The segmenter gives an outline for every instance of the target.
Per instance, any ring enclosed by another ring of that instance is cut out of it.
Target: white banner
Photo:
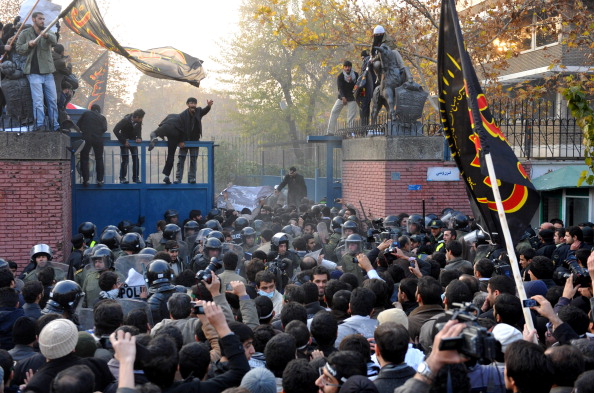
[[[225,191],[228,193],[228,197],[235,210],[240,211],[244,208],[248,208],[253,211],[258,205],[259,200],[264,199],[273,194],[274,190],[273,186],[261,186],[257,187],[237,186],[229,186]],[[217,199],[216,203],[218,208],[225,208],[226,204],[221,192]]]
[[[45,17],[45,26],[48,26],[51,22],[57,18],[63,8],[60,5],[54,4],[50,1],[46,0],[40,0],[33,12],[42,12]],[[28,24],[32,24],[32,20],[30,16],[26,21],[22,21],[28,14],[31,9],[35,4],[37,0],[26,0],[22,3],[19,15],[21,18],[21,22]],[[57,31],[56,25],[50,29],[53,33]]]

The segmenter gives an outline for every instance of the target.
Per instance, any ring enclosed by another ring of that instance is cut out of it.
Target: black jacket
[[[89,358],[83,359],[72,353],[59,359],[55,359],[42,365],[34,375],[24,391],[25,392],[30,391],[40,393],[45,392],[49,393],[51,384],[55,376],[60,372],[75,365],[87,365],[95,375],[95,384],[94,391],[103,391],[114,379],[105,361],[94,358]]]
[[[342,99],[342,97],[346,97],[347,101],[355,101],[353,90],[355,86],[356,82],[358,78],[358,74],[354,71],[355,78],[351,83],[347,82],[344,77],[343,72],[342,72],[337,76],[338,95],[338,99]]]
[[[132,140],[141,139],[142,124],[132,122],[132,114],[128,114],[121,120],[117,123],[113,130],[114,134],[121,144],[125,144],[127,140]]]
[[[197,107],[194,116],[191,115],[188,109],[179,114],[182,127],[184,131],[185,141],[199,141],[202,135],[202,131],[201,118],[206,115],[210,111],[211,107],[207,105],[205,108]]]
[[[295,197],[297,201],[300,201],[303,197],[307,196],[307,189],[303,175],[297,173],[293,176],[288,174],[284,176],[283,181],[279,184],[278,189],[280,191],[286,186],[288,186],[288,193]]]
[[[107,123],[106,119],[103,115],[99,113],[94,111],[89,110],[84,112],[78,120],[77,125],[81,130],[84,137],[101,137],[107,130]]]
[[[230,387],[239,386],[243,376],[251,369],[245,355],[245,351],[237,335],[231,334],[220,339],[220,343],[222,348],[222,352],[225,353],[228,359],[228,370],[224,373],[213,378],[203,382],[197,379],[190,382],[184,383],[172,390],[170,392],[179,393],[191,392],[196,393],[200,392],[205,393],[218,393]]]
[[[383,367],[373,382],[380,393],[392,393],[397,387],[401,386],[409,379],[415,375],[416,371],[405,363],[399,365],[388,364]]]

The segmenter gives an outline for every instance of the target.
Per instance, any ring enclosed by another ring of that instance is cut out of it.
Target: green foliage
[[[583,141],[585,148],[585,162],[591,171],[583,171],[578,181],[578,188],[584,181],[589,185],[594,184],[594,167],[592,158],[594,157],[594,111],[589,105],[586,94],[581,86],[573,86],[566,89],[563,94],[568,103],[568,107],[575,118],[578,125],[582,130],[584,135]]]

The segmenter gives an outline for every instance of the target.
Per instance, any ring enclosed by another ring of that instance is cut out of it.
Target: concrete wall
[[[343,200],[359,208],[361,200],[367,214],[371,213],[377,218],[400,212],[415,213],[422,213],[422,200],[425,199],[426,213],[439,213],[446,207],[454,208],[467,214],[472,214],[463,181],[427,181],[427,168],[438,167],[456,168],[453,162],[443,161],[443,138],[437,137],[374,137],[343,140]],[[414,188],[419,185],[421,190],[413,190],[408,188]]]
[[[6,132],[0,134],[0,258],[15,260],[23,268],[28,263],[30,248],[37,243],[47,243],[54,252],[54,260],[63,261],[68,257],[71,247],[71,200],[70,153],[67,149],[70,142],[69,138],[61,133],[47,132],[25,133],[21,134]]]

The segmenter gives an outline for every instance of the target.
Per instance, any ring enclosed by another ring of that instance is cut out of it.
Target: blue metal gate
[[[100,232],[107,225],[116,225],[123,220],[141,224],[145,228],[144,237],[155,231],[157,221],[163,219],[164,212],[168,209],[176,209],[179,213],[180,223],[189,216],[190,210],[199,209],[205,215],[214,204],[214,142],[187,142],[185,147],[200,147],[197,162],[196,184],[188,184],[187,177],[190,158],[188,153],[182,182],[178,184],[164,184],[161,172],[165,162],[167,150],[166,142],[158,142],[154,150],[148,152],[148,142],[136,143],[130,142],[130,146],[138,146],[140,183],[132,183],[132,158],[131,156],[128,171],[129,184],[119,184],[120,162],[120,142],[110,140],[106,132],[104,157],[105,171],[104,186],[96,185],[96,175],[93,155],[90,159],[90,181],[87,187],[83,187],[78,156],[72,159],[72,223],[73,233],[76,233],[79,223],[86,221],[94,222]],[[175,178],[178,156],[170,177],[173,182]]]

